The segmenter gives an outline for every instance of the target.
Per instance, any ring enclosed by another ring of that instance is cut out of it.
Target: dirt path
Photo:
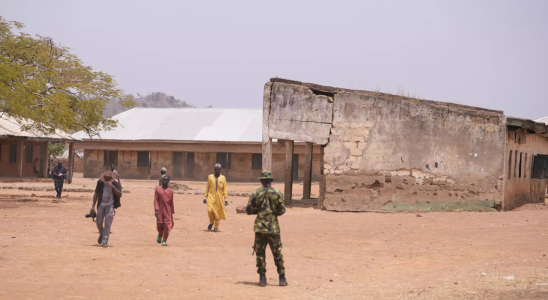
[[[263,288],[256,287],[258,278],[252,253],[254,217],[236,213],[235,206],[247,204],[247,197],[231,197],[227,213],[228,221],[221,222],[221,232],[213,233],[205,230],[209,221],[200,195],[176,195],[175,226],[169,239],[169,247],[161,247],[155,242],[156,234],[152,200],[154,181],[128,181],[123,186],[131,192],[124,195],[113,225],[109,248],[103,249],[97,245],[97,231],[94,223],[84,217],[91,205],[91,193],[66,193],[61,201],[41,196],[54,193],[0,189],[0,299],[97,299],[194,299],[198,298],[249,299],[267,299],[274,295],[280,298],[297,299],[346,299],[369,298],[412,299],[548,299],[548,287],[548,253],[548,208],[539,206],[514,212],[490,213],[423,213],[420,218],[413,214],[335,213],[293,206],[280,220],[289,287],[279,287],[271,252],[267,252],[268,286]],[[78,178],[69,187],[93,188],[94,180]],[[228,188],[251,192],[258,185],[232,184]],[[1,184],[0,186],[45,186],[49,183]],[[203,188],[204,183],[188,183],[193,188]],[[505,276],[514,276],[514,280],[505,280]]]

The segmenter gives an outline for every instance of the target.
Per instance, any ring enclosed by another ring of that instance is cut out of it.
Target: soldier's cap
[[[271,172],[267,171],[263,171],[262,173],[261,171],[261,177],[260,175],[259,179],[269,179],[274,180],[273,174]]]

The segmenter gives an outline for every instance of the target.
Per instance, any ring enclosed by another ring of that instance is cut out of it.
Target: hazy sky
[[[537,119],[548,115],[548,1],[538,0],[504,1],[500,0],[446,1],[155,1],[116,0],[105,1],[43,1],[1,0],[0,15],[7,19],[23,22],[27,33],[46,35],[70,48],[88,65],[112,75],[126,92],[144,94],[161,91],[200,107],[261,107],[263,85],[273,76],[339,87],[372,90],[379,87],[382,92],[396,93],[400,85],[424,99],[452,102],[502,110],[509,116]]]

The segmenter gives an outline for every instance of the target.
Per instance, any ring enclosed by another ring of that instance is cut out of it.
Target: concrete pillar
[[[22,180],[23,176],[23,172],[24,154],[24,148],[23,139],[19,139],[18,141],[17,139],[17,155],[16,159],[17,163],[17,176],[19,180]]]
[[[74,143],[69,143],[68,163],[68,172],[69,172],[67,180],[69,184],[72,182],[74,167]]]
[[[303,199],[309,199],[311,198],[311,194],[312,172],[312,165],[313,147],[313,143],[309,142],[306,142],[305,147],[305,154],[304,171],[303,194]]]
[[[325,197],[326,183],[326,176],[324,168],[324,150],[325,146],[322,145],[320,148],[320,172],[319,193],[317,205],[318,209],[323,209],[323,202]]]
[[[271,89],[273,82],[267,82],[264,87],[263,98],[263,116],[262,139],[262,171],[272,171],[272,140],[269,136],[269,127],[270,105]]]
[[[263,142],[262,149],[262,171],[272,171],[272,139],[268,139],[267,143]]]
[[[286,146],[285,171],[285,178],[284,195],[285,203],[290,204],[292,200],[293,173],[293,163],[294,145],[294,141],[286,141],[285,148]]]

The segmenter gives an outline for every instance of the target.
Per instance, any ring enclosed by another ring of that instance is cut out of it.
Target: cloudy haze
[[[548,1],[250,1],[74,1],[40,1],[2,0],[0,4],[0,15],[9,20],[20,21],[26,25],[25,32],[53,37],[55,41],[71,48],[85,63],[114,76],[122,89],[129,93],[164,92],[199,107],[261,107],[263,83],[275,76],[333,86],[396,93],[400,86],[424,99],[452,102],[502,110],[511,116],[535,119],[548,115]]]

